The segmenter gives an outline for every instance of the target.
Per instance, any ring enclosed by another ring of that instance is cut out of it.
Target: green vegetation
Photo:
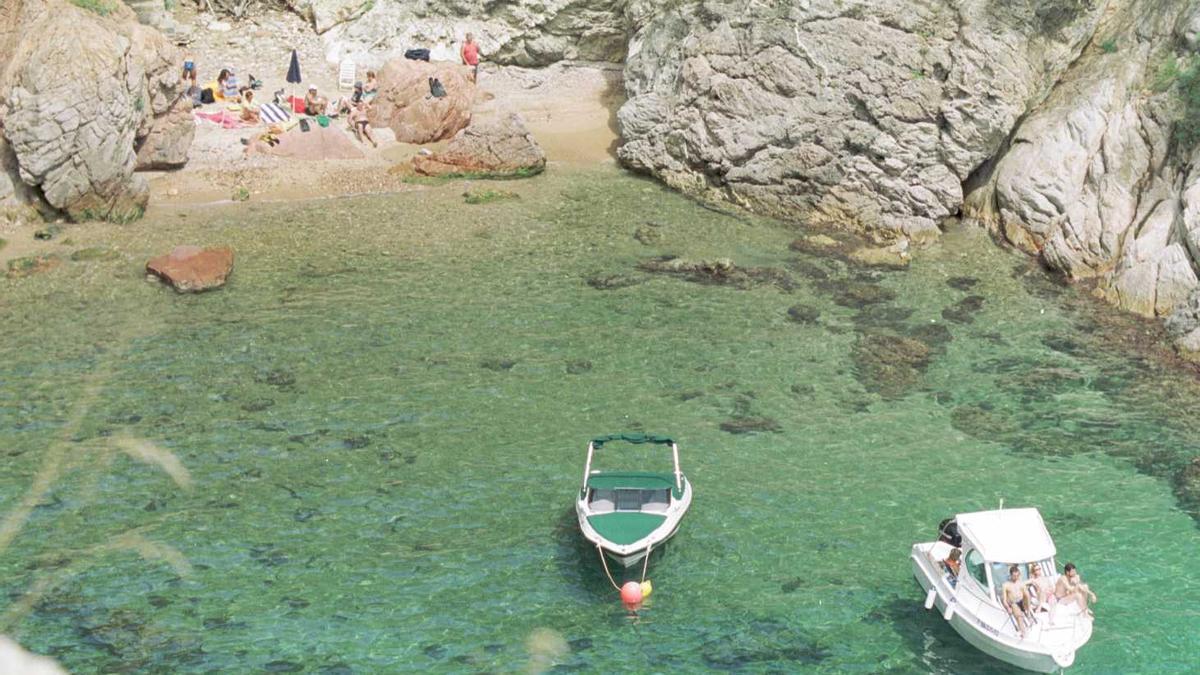
[[[91,247],[82,249],[75,251],[70,255],[70,259],[76,262],[98,260],[114,260],[119,258],[120,254],[114,249],[102,247]]]
[[[415,175],[405,176],[401,181],[407,184],[432,185],[440,185],[455,180],[514,180],[534,177],[542,173],[545,168],[523,168],[512,172],[469,172],[453,173],[436,176]]]
[[[7,240],[3,238],[0,238],[0,250],[2,250],[7,244]]]
[[[250,191],[244,186],[239,186],[234,189],[231,199],[236,202],[244,202],[249,200],[251,195]]]
[[[1178,59],[1172,54],[1164,58],[1157,69],[1155,77],[1152,83],[1152,90],[1158,93],[1164,92],[1171,88],[1181,73]]]
[[[1112,54],[1118,51],[1117,41],[1113,38],[1111,38],[1100,44],[1100,48],[1104,53],[1108,54]]]
[[[482,204],[500,201],[519,199],[519,195],[509,191],[486,189],[488,190],[475,191],[469,190],[464,193],[464,199],[466,204]]]
[[[21,278],[54,268],[61,263],[61,259],[55,254],[41,255],[16,258],[7,262],[7,276],[11,278]]]
[[[115,6],[108,0],[70,0],[71,3],[80,8],[91,11],[101,16],[106,16],[115,10]]]
[[[1200,57],[1193,57],[1179,74],[1176,81],[1178,94],[1182,105],[1182,112],[1175,125],[1175,139],[1180,150],[1184,153],[1188,153],[1200,143]]]

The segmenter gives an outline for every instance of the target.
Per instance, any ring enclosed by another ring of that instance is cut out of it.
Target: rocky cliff
[[[183,165],[194,131],[189,101],[183,100],[177,50],[155,29],[140,25],[131,11],[113,0],[98,0],[86,9],[65,0],[5,0],[0,6],[0,164],[6,168],[6,178],[0,179],[0,196],[9,191],[8,200],[34,201],[78,219],[91,218],[126,220],[141,215],[149,195],[145,181],[134,170]]]

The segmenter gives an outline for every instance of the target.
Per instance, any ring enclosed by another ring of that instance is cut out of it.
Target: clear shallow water
[[[1195,451],[1197,387],[1190,376],[1117,344],[1147,329],[1105,319],[1082,294],[1059,288],[973,230],[954,231],[903,272],[875,272],[788,250],[797,233],[774,223],[716,214],[643,180],[607,170],[560,172],[504,187],[521,193],[520,201],[466,206],[456,184],[392,197],[162,213],[117,233],[126,262],[76,263],[32,280],[5,283],[0,303],[0,513],[11,513],[47,466],[59,469],[23,527],[0,553],[0,630],[78,672],[310,672],[738,669],[831,672],[1003,672],[924,610],[906,555],[948,514],[1005,504],[1041,507],[1064,560],[1074,560],[1101,598],[1096,633],[1071,672],[1185,672],[1200,652],[1200,580],[1193,572],[1200,534],[1172,482]],[[679,534],[650,570],[656,593],[640,620],[629,621],[577,531],[571,506],[589,436],[631,429],[676,435],[697,499]],[[188,298],[141,281],[140,261],[183,241],[233,244],[240,258],[230,287]],[[662,253],[774,270],[724,286],[638,271],[638,265]],[[193,487],[182,489],[163,470],[109,449],[120,435],[153,441],[187,466]]]

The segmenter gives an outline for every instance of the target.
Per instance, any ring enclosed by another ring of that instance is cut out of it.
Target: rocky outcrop
[[[434,142],[450,138],[469,124],[476,87],[466,67],[450,63],[417,61],[400,58],[389,61],[379,74],[379,92],[370,108],[369,119],[372,125],[378,127],[387,126],[393,130],[398,141],[417,144]],[[439,79],[446,93],[445,97],[434,97],[431,92],[430,78]]]
[[[1103,4],[1065,0],[1030,3],[998,3],[987,0],[879,3],[868,0],[813,0],[785,4],[732,4],[696,1],[664,4],[646,0],[634,0],[629,11],[637,26],[626,65],[627,102],[618,113],[624,144],[619,153],[625,164],[654,174],[677,188],[713,199],[724,199],[779,216],[865,230],[891,237],[937,234],[939,220],[959,212],[963,182],[1001,146],[1015,122],[1044,96],[1089,41]]]
[[[1200,282],[1196,273],[1200,225],[1200,174],[1187,168],[1195,163],[1187,149],[1174,141],[1178,98],[1174,76],[1183,58],[1175,49],[1186,45],[1200,13],[1200,2],[1181,3],[1162,0],[1143,0],[1124,4],[1106,18],[1093,40],[1093,45],[1064,76],[1047,100],[1017,126],[1007,150],[982,172],[966,203],[966,213],[985,222],[1012,243],[1073,279],[1097,278],[1099,293],[1120,307],[1145,316],[1165,316],[1182,306]]]
[[[413,47],[430,48],[434,60],[458,60],[461,43],[466,32],[474,33],[486,61],[531,67],[545,66],[565,59],[618,62],[624,59],[629,31],[624,9],[627,0],[417,0],[413,2],[337,0],[286,0],[291,7],[309,18],[325,38],[328,57],[332,62],[351,57],[361,64],[379,65]]]
[[[12,0],[0,6],[0,66],[0,110],[5,110],[3,132],[20,180],[53,207],[76,219],[99,218],[121,221],[140,216],[149,197],[145,181],[134,173],[135,169],[179,166],[184,163],[194,130],[178,76],[178,52],[157,30],[138,24],[131,11],[114,2],[105,16],[62,0]]]
[[[234,261],[234,251],[228,247],[204,248],[196,246],[177,246],[168,254],[151,259],[146,265],[147,273],[156,276],[179,292],[198,292],[217,288],[224,285],[232,269]]]
[[[453,174],[532,175],[542,171],[546,163],[546,156],[518,114],[510,114],[495,121],[472,124],[456,134],[442,151],[429,156],[418,155],[412,159],[413,167],[417,173],[434,176]]]

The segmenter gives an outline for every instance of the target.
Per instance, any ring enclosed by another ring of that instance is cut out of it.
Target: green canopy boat
[[[692,500],[692,487],[681,472],[677,444],[670,437],[641,434],[615,434],[596,438],[589,441],[583,483],[577,498],[576,509],[581,530],[584,536],[605,554],[626,568],[636,564],[675,533]],[[591,469],[595,452],[616,441],[638,444],[650,443],[670,446],[674,463],[674,471],[667,473],[636,471],[601,471]]]

